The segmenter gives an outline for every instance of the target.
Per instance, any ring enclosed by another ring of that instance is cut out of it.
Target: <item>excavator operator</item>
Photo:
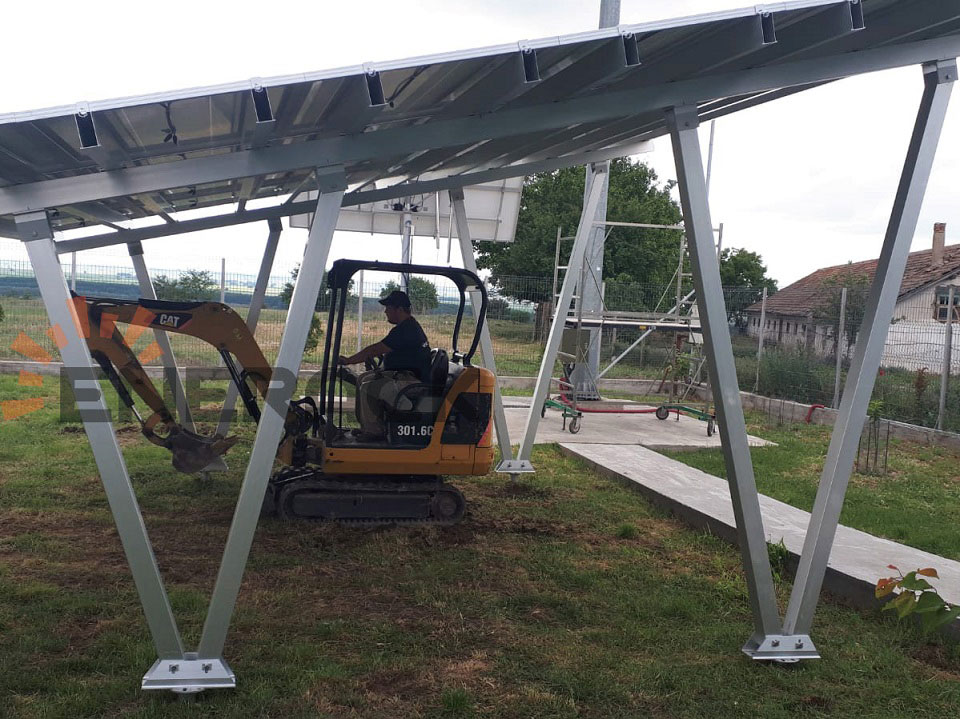
[[[422,328],[411,312],[411,305],[408,295],[404,291],[396,290],[378,302],[383,305],[386,318],[393,327],[384,339],[362,349],[354,355],[339,357],[339,365],[351,365],[382,357],[382,367],[364,372],[357,379],[356,415],[360,425],[360,431],[356,436],[362,441],[379,441],[387,438],[384,420],[385,409],[393,404],[398,394],[404,387],[424,380],[428,377],[431,357],[429,342]]]

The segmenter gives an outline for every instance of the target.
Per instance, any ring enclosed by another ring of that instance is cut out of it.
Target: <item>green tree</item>
[[[726,290],[725,295],[728,317],[739,327],[746,327],[747,319],[744,309],[761,300],[764,287],[771,294],[777,291],[777,282],[766,274],[766,268],[759,254],[744,249],[726,248],[720,252],[720,267],[721,283]]]
[[[193,270],[188,270],[175,279],[170,278],[166,275],[158,275],[153,281],[154,289],[159,299],[178,301],[198,301],[213,300],[217,295],[217,284],[213,276],[209,271]]]
[[[511,243],[477,242],[475,246],[479,268],[491,269],[491,280],[504,294],[525,300],[542,302],[550,299],[551,287],[549,283],[541,283],[511,286],[510,277],[537,277],[553,280],[557,227],[566,235],[573,235],[578,225],[583,203],[585,175],[583,167],[572,167],[529,176],[524,184],[515,242]],[[679,249],[679,233],[673,230],[613,227],[606,241],[603,275],[606,280],[626,273],[635,283],[667,285],[676,268]],[[680,207],[670,198],[672,180],[659,187],[656,173],[646,165],[621,158],[611,162],[607,215],[610,221],[643,222],[653,224],[677,224],[681,218]],[[561,254],[561,262],[565,261],[571,245],[566,242]]]
[[[538,326],[543,327],[549,316],[558,226],[564,235],[573,235],[579,223],[584,197],[585,172],[582,166],[531,175],[525,181],[514,243],[475,242],[478,266],[491,270],[491,281],[503,295],[537,303]],[[667,285],[676,269],[679,250],[679,234],[676,230],[612,227],[605,243],[603,279],[619,283],[650,285]],[[635,163],[626,158],[611,161],[607,216],[610,221],[639,222],[654,224],[677,224],[681,218],[680,208],[671,198],[672,180],[659,186],[656,173],[644,163]],[[566,241],[561,248],[561,265],[566,263],[572,245]]]
[[[439,303],[436,285],[428,280],[418,277],[410,276],[407,291],[414,312],[424,312],[437,307]],[[386,283],[379,294],[382,299],[394,291],[401,290],[401,286],[391,280]]]
[[[869,274],[853,272],[844,272],[828,278],[821,284],[820,291],[821,300],[813,309],[813,317],[817,325],[830,327],[835,341],[835,352],[840,350],[839,333],[842,288],[848,289],[845,310],[844,333],[847,344],[845,354],[847,359],[856,341],[864,316],[872,278]]]
[[[0,305],[0,322],[1,324],[4,320],[5,314],[4,316],[4,311],[2,305]]]

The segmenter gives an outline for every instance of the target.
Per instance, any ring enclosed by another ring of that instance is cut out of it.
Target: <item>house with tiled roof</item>
[[[934,227],[933,249],[913,252],[909,256],[895,310],[889,327],[883,362],[884,366],[939,371],[942,365],[947,334],[948,304],[951,285],[955,287],[953,314],[954,329],[952,363],[960,370],[960,244],[945,246],[946,223],[937,223]],[[864,278],[872,282],[879,261],[875,259],[820,269],[768,297],[761,327],[761,302],[746,308],[748,334],[755,337],[763,333],[765,343],[787,347],[804,348],[824,356],[833,355],[837,349],[833,325],[823,319],[825,303],[836,302],[832,299],[847,280],[852,285]],[[840,337],[841,351],[850,351],[845,338]]]

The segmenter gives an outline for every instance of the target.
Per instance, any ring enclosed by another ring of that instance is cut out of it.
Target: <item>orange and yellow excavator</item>
[[[472,365],[486,313],[487,297],[483,282],[473,273],[462,269],[390,263],[338,260],[327,275],[330,303],[318,397],[306,396],[290,402],[263,509],[283,517],[370,524],[401,523],[455,524],[465,515],[465,499],[458,489],[444,481],[444,476],[487,474],[494,458],[491,423],[495,378],[487,369]],[[237,437],[202,436],[179,425],[117,326],[117,322],[194,336],[214,346],[219,352],[248,414],[256,421],[274,373],[242,318],[226,304],[214,302],[178,302],[142,299],[136,301],[93,297],[75,297],[89,350],[125,404],[134,413],[146,439],[171,451],[175,469],[188,473],[198,472],[237,443]],[[386,438],[372,442],[349,431],[343,417],[343,383],[356,384],[356,375],[338,363],[350,279],[361,270],[438,275],[450,279],[459,291],[460,299],[450,347],[432,349],[429,375],[403,389],[385,412]],[[468,292],[479,291],[481,300],[471,345],[464,353],[457,348]],[[130,389],[153,411],[144,419],[137,410]]]

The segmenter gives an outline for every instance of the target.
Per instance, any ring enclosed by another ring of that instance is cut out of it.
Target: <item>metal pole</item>
[[[225,257],[221,257],[221,266],[220,289],[220,302],[225,304],[225,266],[226,262]]]
[[[764,346],[765,332],[765,317],[768,294],[768,290],[765,286],[762,291],[761,312],[760,318],[759,335],[757,355],[757,365],[755,382],[754,387],[754,393],[758,392],[759,386],[760,368]]]
[[[77,286],[77,253],[72,251],[71,256],[71,289],[75,294]]]
[[[530,458],[540,417],[540,411],[548,392],[564,326],[566,322],[577,280],[583,264],[592,222],[595,217],[605,184],[601,182],[595,182],[584,206],[557,303],[535,387],[534,394],[525,427],[523,439],[516,459],[507,466],[501,466],[501,471],[516,473],[534,471]]]
[[[601,0],[600,7],[600,13],[599,28],[602,29],[618,25],[620,21],[620,0]]]
[[[679,316],[682,303],[681,294],[682,296],[682,290],[684,257],[686,249],[686,245],[687,239],[685,234],[682,234],[680,238],[680,247],[678,267],[676,275],[677,279],[676,296],[676,300],[675,304],[676,308],[677,316]]]
[[[598,181],[604,185],[593,220],[594,226],[589,227],[589,238],[585,254],[585,267],[589,268],[589,272],[584,274],[597,278],[597,282],[581,282],[578,291],[578,307],[590,314],[602,314],[604,307],[599,285],[602,280],[606,234],[603,224],[606,220],[610,173],[610,161],[587,164],[585,171],[585,184],[583,202],[587,202],[593,184]],[[587,351],[584,356],[577,358],[571,380],[575,387],[574,392],[585,398],[600,399],[595,389],[588,389],[600,371],[600,328],[590,328],[587,332]],[[599,29],[618,26],[620,19],[620,0],[600,0]],[[582,333],[578,330],[578,347]]]
[[[464,193],[462,188],[449,191],[452,212],[455,216],[462,259],[464,269],[478,273],[464,202]],[[494,386],[494,423],[501,455],[501,462],[497,469],[513,460],[512,448],[498,378]],[[488,322],[484,322],[481,332],[480,346],[483,359],[483,366],[496,376],[497,372],[493,347]],[[479,312],[481,307],[481,299],[479,291],[469,293],[475,317]]]
[[[839,407],[840,399],[840,390],[842,370],[842,350],[843,340],[845,336],[845,319],[848,291],[845,286],[841,291],[841,300],[839,314],[837,335],[835,339],[835,383],[833,401],[831,406],[835,409]]]
[[[405,213],[403,216],[403,225],[401,239],[401,262],[404,264],[412,264],[412,238],[413,222],[411,213]],[[403,291],[409,292],[409,274],[401,273],[401,282]]]
[[[279,218],[268,219],[269,231],[254,290],[251,297],[246,320],[246,324],[252,335],[255,333],[260,313],[265,302],[265,296],[277,249],[280,236],[282,232],[282,224]],[[226,396],[217,427],[216,434],[225,437],[233,420],[238,392],[237,388],[231,380],[227,386]]]
[[[712,172],[712,164],[713,156],[716,119],[710,121],[710,127],[706,176],[705,182],[707,199],[709,199],[710,188]],[[719,242],[718,244],[718,254],[719,252]]]
[[[165,369],[165,374],[173,392],[176,409],[182,425],[191,431],[196,431],[186,394],[168,335],[164,330],[154,329],[153,333],[156,341],[163,353],[161,359]],[[137,241],[127,245],[129,254],[137,277],[141,297],[153,300],[157,298],[145,261],[143,248],[141,243]],[[206,469],[221,471],[227,467],[222,457],[218,457]]]
[[[957,70],[956,60],[927,63],[923,67],[925,87],[868,301],[852,364],[849,369],[841,402],[784,622],[785,634],[806,633],[811,627],[856,452],[885,343],[888,326],[897,300],[912,240]]]
[[[670,109],[667,114],[678,176],[682,209],[686,230],[711,385],[714,390],[719,429],[754,622],[754,633],[743,649],[752,656],[764,652],[767,639],[779,629],[779,617],[759,502],[750,454],[719,270],[717,262],[697,129],[699,122],[696,106]]]
[[[950,286],[948,296],[948,314],[945,329],[944,354],[940,392],[938,417],[935,429],[942,430],[946,411],[946,403],[950,379],[952,360],[952,345],[954,304],[955,286]]]
[[[293,392],[335,228],[346,183],[344,176],[320,176],[328,184],[321,188],[305,251],[294,289],[273,375],[264,405],[217,578],[199,646],[198,653],[201,658],[221,656],[260,512],[269,477],[283,429],[287,407]]]
[[[81,326],[57,257],[52,233],[45,211],[16,216],[17,229],[27,251],[52,328],[61,332],[65,343],[59,346],[66,373],[73,385],[76,402],[85,430],[158,655],[163,660],[183,657],[184,650],[152,548],[117,440],[106,403],[95,374],[89,348],[78,330]]]
[[[358,309],[357,332],[357,353],[361,350],[363,346],[362,342],[363,330],[363,315],[364,293],[364,271],[360,269],[358,279]]]

